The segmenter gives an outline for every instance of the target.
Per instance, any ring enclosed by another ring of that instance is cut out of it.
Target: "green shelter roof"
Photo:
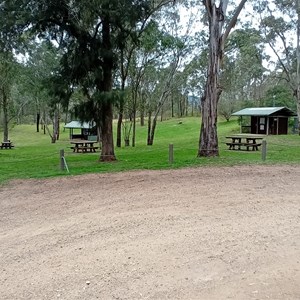
[[[295,116],[298,114],[296,114],[288,108],[284,107],[258,107],[254,108],[246,108],[236,112],[231,115],[234,116],[270,116],[274,114],[275,115],[291,116]]]
[[[72,121],[68,123],[63,127],[73,129],[90,129],[94,127],[95,125],[95,123],[93,122],[84,122],[76,121]]]

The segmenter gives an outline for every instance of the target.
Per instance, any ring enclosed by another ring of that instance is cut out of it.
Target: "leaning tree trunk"
[[[147,145],[152,145],[151,142],[151,133],[152,117],[152,113],[149,109],[148,114],[148,121],[147,136]]]
[[[153,118],[152,125],[150,133],[150,136],[148,138],[148,144],[146,144],[151,146],[152,144],[153,146],[155,131],[157,123],[157,116],[156,116]]]

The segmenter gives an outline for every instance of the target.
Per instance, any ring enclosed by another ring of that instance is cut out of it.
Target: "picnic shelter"
[[[75,121],[71,121],[64,126],[64,128],[70,129],[70,139],[75,139],[90,140],[94,139],[97,140],[97,131],[95,122],[85,122]]]
[[[246,108],[236,112],[231,115],[234,116],[239,116],[241,119],[241,133],[261,134],[268,135],[277,135],[288,134],[288,121],[290,117],[298,116],[293,111],[286,107],[255,107],[253,108]]]

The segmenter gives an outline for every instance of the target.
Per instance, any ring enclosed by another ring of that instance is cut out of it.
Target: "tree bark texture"
[[[114,151],[113,136],[113,128],[112,124],[113,114],[113,108],[111,103],[103,103],[102,106],[101,110],[102,120],[101,129],[102,145],[101,150],[100,161],[115,161],[116,159]]]
[[[222,42],[222,30],[224,22],[222,18],[224,18],[223,13],[220,8],[218,8],[214,5],[212,5],[208,13],[209,17],[209,32],[210,36],[209,45],[209,53],[208,72],[204,95],[201,100],[201,108],[202,114],[200,135],[198,156],[219,156],[217,130],[217,106],[221,92],[219,81],[220,63],[223,55]]]
[[[153,145],[155,132],[156,127],[157,123],[157,116],[156,116],[153,118],[152,125],[150,134],[150,138],[148,140],[148,145]]]
[[[247,0],[242,0],[238,6],[223,35],[223,28],[228,2],[228,0],[219,1],[219,6],[216,5],[216,1],[212,0],[207,0],[202,2],[205,6],[209,23],[209,54],[207,79],[204,94],[201,100],[201,111],[202,115],[200,135],[199,143],[198,156],[204,156],[206,157],[219,155],[217,129],[217,109],[218,103],[222,90],[220,84],[220,73],[225,41],[229,34],[231,29],[235,26],[238,16],[244,5]]]
[[[114,151],[113,134],[113,109],[111,101],[102,101],[100,111],[101,133],[102,141],[101,154],[99,160],[107,162],[116,160]],[[103,79],[100,85],[100,90],[103,92],[110,92],[112,89],[112,82],[113,78],[112,75],[113,66],[112,47],[110,39],[110,22],[109,17],[105,16],[102,21],[102,34],[104,47],[107,51],[107,54],[103,58]]]

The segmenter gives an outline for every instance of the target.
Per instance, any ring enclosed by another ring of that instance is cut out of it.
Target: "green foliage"
[[[66,159],[71,175],[90,173],[125,171],[139,169],[165,169],[204,166],[223,166],[243,164],[262,164],[261,152],[229,151],[225,144],[227,135],[239,132],[239,128],[236,118],[229,122],[220,121],[218,125],[220,156],[213,158],[196,158],[198,146],[199,126],[200,118],[184,118],[182,119],[172,119],[158,124],[155,146],[146,146],[147,128],[138,126],[137,131],[136,148],[124,147],[116,150],[117,162],[111,163],[98,163],[99,153],[77,154],[70,149],[69,134],[67,130],[61,133],[60,139],[56,144],[51,144],[47,135],[40,133],[34,133],[33,126],[27,125],[15,126],[11,133],[11,138],[16,148],[12,150],[0,150],[1,167],[0,182],[18,178],[39,178],[68,175],[67,171],[60,171],[59,150],[64,148]],[[298,135],[289,135],[285,136],[267,136],[267,143],[268,151],[266,164],[300,164],[300,154],[299,150],[300,142]],[[170,165],[168,161],[168,147],[170,143],[174,144],[174,164]]]
[[[265,105],[268,106],[278,106],[276,107],[284,106],[296,111],[296,105],[292,94],[290,89],[286,85],[278,84],[268,89],[266,93]]]
[[[56,45],[63,53],[60,62],[60,68],[56,68],[50,83],[51,94],[67,108],[72,90],[79,87],[83,94],[90,99],[107,99],[108,93],[99,97],[92,94],[102,92],[109,92],[112,87],[112,71],[117,67],[118,61],[117,51],[124,48],[128,39],[137,42],[138,38],[137,28],[139,24],[144,24],[157,7],[166,4],[171,1],[161,1],[157,4],[152,1],[119,1],[115,0],[89,1],[85,0],[65,1],[53,0],[49,2],[41,1],[31,1],[29,6],[27,0],[9,1],[1,4],[1,18],[10,21],[1,23],[4,33],[35,38],[37,36],[41,39]],[[165,39],[165,43],[172,38],[169,34]],[[113,93],[110,101],[115,101],[115,93]]]
[[[233,70],[236,74],[229,73],[230,75],[228,79],[223,78],[223,81],[228,81],[232,77],[238,76],[239,78],[240,85],[245,86],[248,81],[255,79],[260,78],[265,70],[262,64],[263,57],[262,40],[260,34],[257,30],[251,29],[237,29],[232,33],[227,41],[226,50],[227,57],[229,68],[229,70]]]

